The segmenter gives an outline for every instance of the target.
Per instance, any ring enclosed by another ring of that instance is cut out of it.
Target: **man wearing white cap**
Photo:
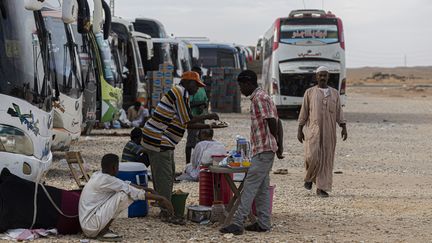
[[[338,90],[328,86],[327,84],[329,77],[329,69],[324,66],[319,66],[316,71],[317,85],[306,90],[303,101],[299,117],[298,139],[302,144],[305,140],[305,157],[306,175],[304,181],[304,187],[309,190],[313,189],[311,184],[315,183],[317,188],[317,195],[321,197],[329,197],[328,193],[332,188],[332,179],[334,158],[336,143],[336,123],[342,128],[341,135],[344,142],[347,138],[346,120],[344,118],[339,94]],[[302,131],[305,126],[305,133]]]

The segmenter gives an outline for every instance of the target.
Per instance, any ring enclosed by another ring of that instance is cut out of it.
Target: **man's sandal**
[[[283,175],[288,174],[288,170],[286,169],[276,169],[278,170],[274,171],[274,174],[282,174]]]
[[[122,236],[117,234],[110,230],[104,234],[97,237],[97,240],[101,241],[114,242],[118,242],[122,241],[123,237]]]

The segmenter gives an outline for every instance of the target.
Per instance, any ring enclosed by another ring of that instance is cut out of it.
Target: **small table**
[[[225,226],[231,223],[233,217],[240,203],[241,193],[243,190],[244,182],[244,178],[240,184],[237,188],[233,180],[229,175],[233,173],[243,173],[247,174],[249,167],[236,167],[236,168],[216,166],[217,165],[210,165],[208,168],[211,173],[219,174],[223,174],[230,188],[234,195],[230,200],[226,210],[228,212],[228,216],[225,218],[224,225]],[[255,217],[251,211],[249,215],[249,219],[253,224],[255,221]],[[219,182],[218,176],[214,176],[214,189]],[[214,190],[214,198],[219,198],[219,192],[216,190]]]

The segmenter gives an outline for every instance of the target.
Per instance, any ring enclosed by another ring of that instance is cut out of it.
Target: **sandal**
[[[101,241],[114,242],[118,242],[122,241],[123,237],[122,236],[117,234],[110,230],[109,229],[106,233],[98,237],[97,236],[97,240]]]
[[[288,170],[286,169],[276,169],[278,170],[274,171],[274,174],[282,174],[283,175],[288,174]]]

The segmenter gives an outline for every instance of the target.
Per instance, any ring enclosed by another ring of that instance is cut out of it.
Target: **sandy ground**
[[[285,119],[284,124],[286,159],[275,161],[273,169],[286,168],[290,171],[288,175],[279,175],[271,174],[271,184],[277,185],[273,208],[273,228],[271,232],[263,233],[253,233],[247,232],[241,236],[223,235],[218,232],[219,225],[201,225],[189,222],[186,226],[177,226],[161,223],[156,216],[158,211],[152,208],[148,217],[130,219],[122,218],[115,221],[111,229],[124,235],[124,242],[313,242],[432,242],[432,168],[430,164],[432,157],[430,150],[432,143],[432,101],[429,94],[418,94],[407,97],[396,96],[386,92],[382,93],[371,92],[371,88],[361,88],[353,87],[348,89],[348,102],[345,111],[348,122],[348,141],[338,141],[335,165],[335,170],[343,174],[334,174],[334,187],[330,198],[322,199],[303,188],[303,148],[296,138],[297,121]],[[81,150],[90,168],[97,169],[102,155],[109,152],[121,154],[123,145],[128,141],[127,137],[96,136],[81,137],[76,149]],[[230,128],[215,131],[215,139],[222,141],[230,147],[234,146],[236,134],[248,136],[250,123],[246,108],[242,114],[221,114],[221,119],[230,123]],[[64,164],[58,163],[63,155],[56,152],[53,169],[48,173],[46,180],[48,184],[70,189],[76,186]],[[187,204],[198,203],[198,183],[175,183],[175,189],[179,188],[190,193]],[[175,150],[177,172],[184,168],[184,139]],[[78,241],[85,238],[81,235],[55,237],[52,241]],[[249,100],[245,99],[244,107],[248,107]],[[108,131],[98,130],[93,133],[100,133]],[[125,134],[128,130],[116,130]]]

